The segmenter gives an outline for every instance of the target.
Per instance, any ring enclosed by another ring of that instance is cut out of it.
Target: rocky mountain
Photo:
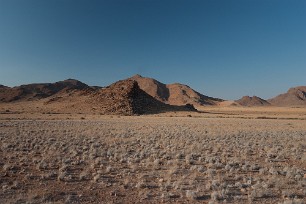
[[[74,90],[82,90],[90,88],[89,86],[77,80],[71,79],[66,79],[68,80],[61,81],[54,83],[40,83],[23,85],[10,88],[8,87],[0,87],[0,101],[7,102],[17,101],[30,100],[28,101],[34,100],[38,100],[44,98],[46,98],[59,93],[62,92],[68,92]]]
[[[272,105],[269,102],[259,97],[255,96],[252,97],[248,96],[244,96],[240,99],[235,101],[237,103],[241,105],[242,106],[267,106]]]
[[[176,83],[172,84],[164,84],[152,78],[143,77],[140,75],[136,75],[128,79],[134,80],[138,82],[140,88],[156,99],[162,102],[173,105],[179,105],[192,104],[197,106],[202,105],[214,105],[224,100],[206,96],[199,93],[194,90],[188,86],[183,84]]]
[[[95,105],[100,104],[100,111],[101,111],[107,114],[121,114],[126,115],[141,114],[158,113],[170,111],[196,111],[196,109],[191,105],[178,106],[170,105],[161,102],[157,100],[141,89],[139,87],[137,82],[133,80],[123,80],[115,83],[106,88],[100,90],[91,94],[89,101],[95,104]]]
[[[141,89],[139,87],[137,82],[133,80],[122,80],[103,88],[95,86],[96,87],[91,87],[79,81],[71,79],[54,83],[30,84],[11,88],[7,87],[0,87],[0,99],[3,103],[20,102],[24,104],[24,107],[31,107],[34,101],[36,106],[47,112],[68,113],[96,113],[103,114],[126,115],[145,114],[158,113],[170,111],[197,111],[192,105],[189,105],[178,106],[166,104],[154,98]]]
[[[297,86],[299,87],[290,88],[286,93],[282,94],[279,95],[267,101],[276,106],[305,106],[306,104],[306,86]]]

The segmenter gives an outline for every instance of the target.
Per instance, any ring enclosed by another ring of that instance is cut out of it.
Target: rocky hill
[[[255,96],[252,97],[248,96],[244,96],[240,99],[235,101],[237,103],[241,105],[242,106],[267,106],[272,105],[269,102],[259,97]]]
[[[279,95],[267,101],[276,106],[305,106],[306,104],[306,86],[300,86],[298,87],[290,88],[286,93],[282,94]]]
[[[157,100],[141,89],[139,87],[137,82],[133,80],[123,80],[115,83],[106,88],[101,89],[97,92],[91,93],[89,102],[90,101],[96,105],[101,104],[99,110],[107,114],[121,114],[125,115],[142,114],[157,113],[171,111],[196,111],[192,105],[176,106],[163,103]]]
[[[45,112],[66,113],[96,113],[103,114],[126,115],[151,114],[172,111],[197,111],[191,104],[179,106],[166,104],[154,98],[141,89],[139,87],[137,82],[133,80],[124,80],[114,83],[107,87],[102,88],[98,87],[91,87],[79,81],[71,79],[54,83],[34,84],[24,85],[12,88],[6,87],[0,87],[0,100],[4,103],[18,102],[23,104],[24,107],[32,108],[35,101],[35,106],[42,108],[40,110]]]
[[[45,98],[52,96],[61,92],[68,92],[74,90],[82,90],[90,88],[89,86],[77,80],[71,79],[66,79],[68,80],[61,81],[54,83],[44,83],[30,84],[13,87],[12,88],[6,87],[0,87],[0,101],[5,102],[22,101],[26,100],[30,101],[33,100],[37,100]]]
[[[156,99],[162,102],[173,105],[179,105],[192,104],[196,106],[209,105],[214,105],[219,102],[224,101],[222,99],[214,98],[203,95],[197,92],[188,86],[183,84],[176,83],[172,84],[164,84],[154,79],[140,76],[141,75],[136,75],[128,79],[134,80],[138,82],[140,88]]]

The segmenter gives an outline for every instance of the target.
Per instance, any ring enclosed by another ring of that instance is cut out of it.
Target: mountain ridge
[[[133,80],[120,80],[106,87],[91,87],[77,80],[71,79],[66,80],[53,83],[36,83],[18,86],[11,88],[0,88],[0,101],[5,103],[20,102],[30,104],[35,101],[41,104],[42,109],[46,111],[59,112],[80,112],[95,113],[115,115],[127,115],[150,114],[172,111],[198,111],[191,105],[177,106],[163,103],[157,100],[141,89],[139,87],[137,82]]]
[[[0,102],[35,101],[45,99],[44,104],[52,103],[55,101],[65,101],[65,97],[76,94],[79,96],[97,92],[110,88],[113,84],[105,87],[95,86],[90,86],[82,82],[75,79],[67,79],[53,83],[34,83],[11,87],[0,85]],[[140,75],[135,75],[133,76],[121,81],[135,81],[140,89],[158,101],[169,105],[178,106],[182,106],[189,104],[196,106],[217,105],[229,104],[221,102],[226,102],[226,100],[210,97],[202,94],[194,90],[189,86],[184,84],[179,83],[165,84],[155,79],[147,77],[143,77]],[[266,100],[256,96],[251,97],[249,96],[245,96],[240,99],[234,101],[230,104],[234,105],[249,106],[288,106],[286,107],[295,106],[306,106],[306,86],[299,86],[295,87],[289,88],[287,92],[280,94],[273,98]],[[113,83],[114,84],[120,81]]]
[[[198,106],[209,105],[215,105],[220,102],[225,100],[207,96],[200,93],[194,90],[190,86],[183,84],[179,83],[165,84],[156,80],[152,78],[146,77],[137,74],[127,79],[135,80],[139,83],[140,88],[158,100],[168,104],[175,105],[179,105],[190,104]]]
[[[67,80],[60,81],[53,83],[34,83],[28,84],[12,87],[1,87],[0,94],[0,101],[5,102],[10,102],[24,100],[38,100],[40,99],[49,97],[58,93],[62,91],[81,90],[87,89],[91,87],[77,80],[73,79],[65,79]]]
[[[280,94],[274,97],[275,98],[268,99],[268,103],[269,101],[272,105],[279,106],[306,106],[306,86],[299,86],[295,87],[289,88],[287,92],[285,93]]]

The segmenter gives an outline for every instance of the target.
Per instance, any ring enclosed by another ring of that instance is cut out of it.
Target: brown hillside
[[[49,97],[60,92],[64,91],[79,90],[83,90],[89,88],[87,85],[79,81],[73,79],[69,79],[67,80],[61,81],[54,83],[43,83],[33,84],[23,85],[11,88],[8,87],[0,88],[0,101],[5,102],[19,101],[26,100],[35,100]]]
[[[288,93],[281,94],[273,98],[268,100],[271,104],[278,106],[305,106],[306,104],[306,86],[301,86],[297,87],[291,88],[286,92]]]
[[[191,88],[189,86],[177,83],[171,84],[164,84],[154,79],[140,76],[141,75],[136,75],[130,78],[130,79],[134,80],[138,82],[140,88],[156,99],[165,103],[173,105],[179,105],[192,104],[197,106],[202,105],[214,105],[223,100],[206,96],[201,94],[197,92]]]
[[[166,85],[152,78],[149,78],[143,77],[139,75],[136,75],[132,77],[129,79],[137,81],[138,84],[140,88],[150,95],[158,100],[163,102],[167,102],[169,98],[169,91]]]
[[[100,104],[100,109],[103,113],[110,114],[121,114],[128,115],[139,114],[156,113],[170,111],[196,111],[192,106],[174,106],[162,103],[151,96],[141,89],[139,87],[137,82],[133,80],[123,80],[115,83],[106,88],[102,89],[92,94],[89,101],[90,101],[96,105],[97,103]]]
[[[23,111],[33,110],[34,101],[37,111],[43,112],[62,113],[96,113],[103,114],[126,115],[151,114],[172,111],[197,111],[192,105],[176,106],[166,104],[159,101],[154,98],[141,89],[139,87],[137,82],[133,80],[125,80],[119,81],[105,88],[93,87],[94,88],[75,80],[65,80],[67,81],[57,82],[53,84],[36,84],[24,85],[12,88],[0,88],[0,95],[7,97],[1,101],[6,103],[15,102],[14,104],[20,104],[24,107]],[[15,93],[20,98],[13,97]],[[43,92],[43,95],[37,95]],[[21,90],[22,92],[17,92]]]
[[[256,96],[251,97],[249,96],[245,96],[240,99],[235,101],[236,102],[241,105],[244,106],[267,106],[271,105],[270,103],[263,99]]]

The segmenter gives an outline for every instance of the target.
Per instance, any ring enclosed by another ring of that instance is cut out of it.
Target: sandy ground
[[[306,108],[274,108],[210,107],[202,108],[200,113],[189,113],[183,112],[144,116],[105,116],[97,114],[79,114],[26,111],[17,106],[0,106],[0,203],[306,203]]]

